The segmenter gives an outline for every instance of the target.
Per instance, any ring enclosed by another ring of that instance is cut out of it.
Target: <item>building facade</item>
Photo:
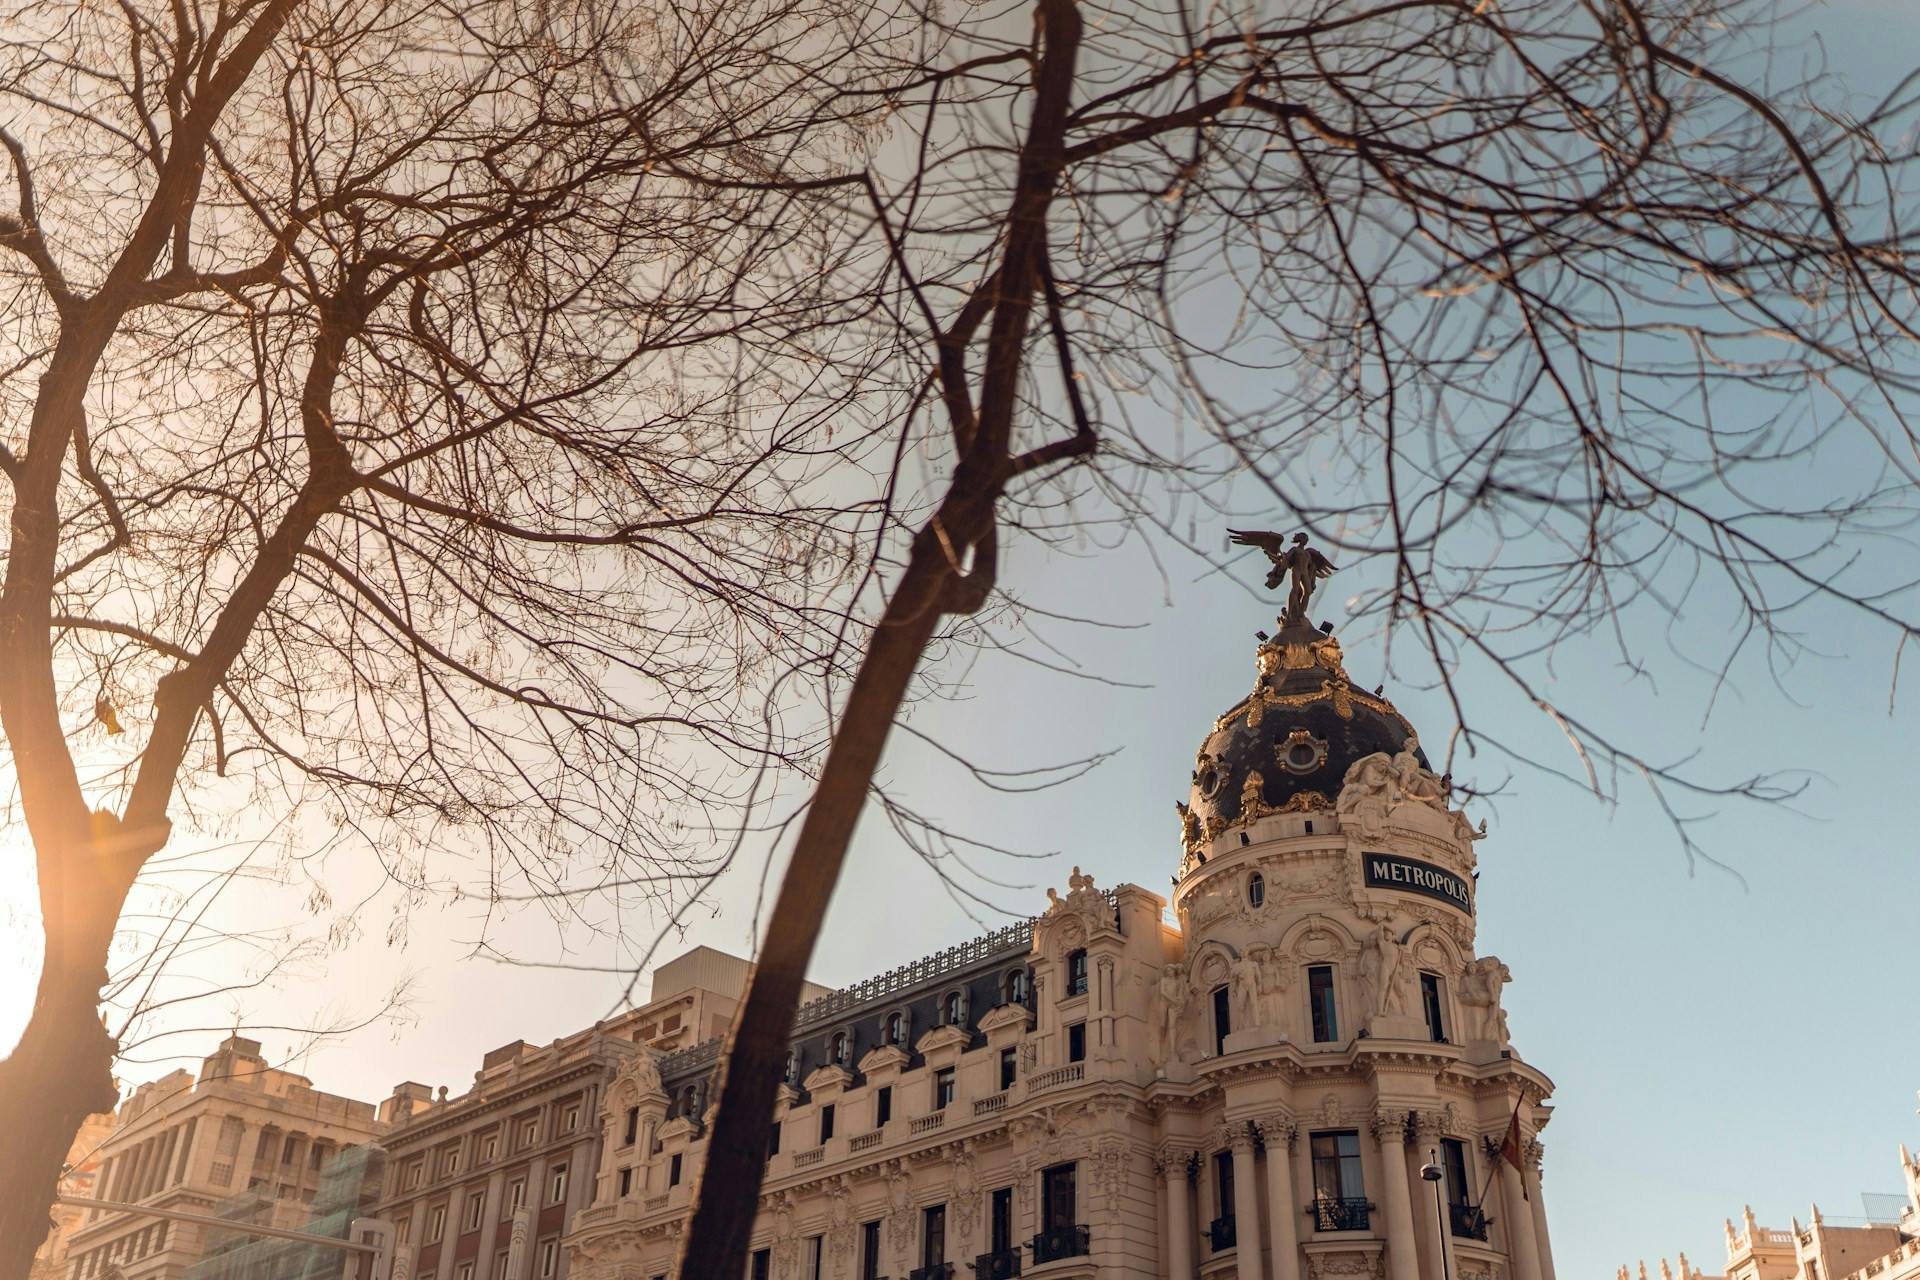
[[[1039,917],[802,1006],[797,1016],[754,1234],[748,1280],[941,1280],[955,1275],[1101,1277],[1554,1280],[1539,1169],[1551,1082],[1512,1048],[1500,1000],[1507,967],[1475,949],[1476,831],[1452,805],[1450,781],[1430,771],[1411,726],[1385,698],[1353,689],[1332,633],[1294,620],[1257,648],[1254,690],[1210,725],[1182,803],[1171,900],[1136,885],[1103,890],[1078,869]],[[662,1055],[621,1043],[603,1096],[595,1186],[563,1239],[572,1280],[667,1278],[705,1151],[717,1040]]]
[[[565,1280],[569,1267],[560,1243],[576,1213],[593,1199],[605,1088],[626,1052],[672,1053],[725,1032],[744,989],[751,966],[740,958],[701,946],[657,968],[648,1004],[540,1048],[517,1041],[486,1054],[470,1090],[456,1099],[411,1081],[398,1086],[381,1110],[394,1127],[386,1138],[386,1185],[375,1215],[394,1224],[398,1250],[395,1276],[427,1280]]]
[[[329,1160],[342,1151],[375,1143],[386,1129],[371,1104],[315,1090],[307,1077],[267,1066],[258,1042],[233,1035],[203,1062],[199,1076],[179,1070],[141,1087],[115,1113],[114,1126],[98,1150],[99,1172],[92,1193],[99,1198],[209,1215],[236,1196],[252,1192],[266,1225],[295,1228],[307,1221]],[[67,1247],[71,1280],[184,1280],[187,1269],[203,1255],[208,1227],[89,1208],[72,1230]]]
[[[58,1188],[59,1195],[87,1198],[99,1197],[98,1176],[101,1170],[100,1148],[113,1130],[115,1115],[110,1112],[88,1115],[70,1147]],[[48,1235],[37,1251],[30,1272],[30,1280],[63,1280],[69,1268],[69,1248],[73,1231],[84,1221],[85,1211],[81,1208],[55,1204],[50,1211],[51,1226]]]

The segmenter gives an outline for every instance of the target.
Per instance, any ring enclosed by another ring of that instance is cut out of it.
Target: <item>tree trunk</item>
[[[113,1110],[118,1100],[112,1068],[116,1047],[97,1012],[109,945],[127,888],[110,869],[77,892],[66,892],[64,918],[48,917],[43,969],[30,1022],[13,1052],[0,1065],[0,1121],[6,1133],[4,1158],[0,1158],[0,1280],[26,1280],[35,1254],[50,1229],[50,1209],[74,1136],[89,1115]],[[113,866],[97,845],[85,847],[68,865]]]

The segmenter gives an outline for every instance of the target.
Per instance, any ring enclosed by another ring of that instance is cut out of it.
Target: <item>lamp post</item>
[[[1436,1226],[1436,1240],[1443,1271],[1443,1280],[1451,1280],[1446,1243],[1447,1223],[1443,1212],[1441,1184],[1444,1174],[1437,1160],[1437,1152],[1430,1148],[1428,1161],[1420,1167],[1419,1174],[1422,1179],[1432,1185],[1434,1198]]]

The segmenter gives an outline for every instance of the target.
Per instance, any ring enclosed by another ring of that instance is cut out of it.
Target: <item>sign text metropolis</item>
[[[1392,889],[1421,894],[1445,901],[1471,915],[1473,911],[1471,889],[1467,881],[1449,871],[1428,863],[1394,855],[1378,853],[1363,853],[1364,882],[1367,887]]]

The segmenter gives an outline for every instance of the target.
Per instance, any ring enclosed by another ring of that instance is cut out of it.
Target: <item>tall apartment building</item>
[[[141,1087],[115,1112],[113,1128],[98,1150],[100,1172],[93,1189],[98,1198],[208,1214],[241,1192],[272,1202],[262,1219],[275,1226],[298,1227],[308,1219],[308,1205],[320,1189],[323,1166],[339,1151],[376,1142],[385,1129],[372,1104],[315,1090],[305,1076],[267,1066],[258,1042],[233,1035],[204,1060],[199,1075],[179,1070]],[[207,1227],[90,1208],[72,1231],[67,1245],[70,1280],[184,1280],[187,1268],[202,1256]]]
[[[516,1041],[486,1054],[470,1090],[455,1099],[415,1083],[402,1084],[381,1110],[397,1126],[387,1137],[387,1187],[377,1215],[395,1223],[402,1271],[420,1280],[564,1280],[569,1265],[559,1245],[578,1211],[592,1200],[602,1135],[599,1119],[606,1085],[625,1051],[638,1045],[669,1053],[725,1033],[751,970],[744,959],[701,946],[656,969],[648,1004],[541,1047]]]
[[[1037,918],[802,1006],[797,1015],[750,1246],[749,1280],[947,1280],[969,1269],[975,1277],[1374,1280],[1554,1280],[1540,1172],[1551,1081],[1513,1047],[1500,999],[1508,967],[1477,950],[1477,831],[1451,803],[1451,780],[1431,772],[1410,724],[1386,698],[1353,687],[1332,633],[1293,617],[1258,648],[1254,689],[1207,726],[1182,803],[1171,901],[1132,884],[1103,892],[1078,868]],[[634,1045],[607,1045],[622,1061],[604,1096],[598,1187],[563,1241],[573,1280],[667,1280],[708,1147],[712,1080],[721,1045],[714,1041],[657,1057]]]

